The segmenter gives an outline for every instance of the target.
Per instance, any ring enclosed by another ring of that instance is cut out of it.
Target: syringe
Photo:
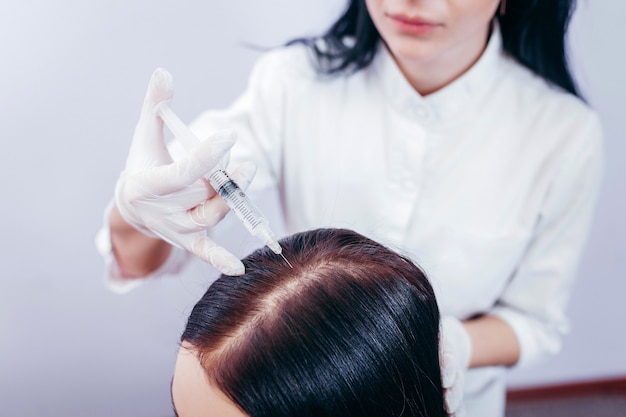
[[[269,223],[256,206],[230,177],[228,173],[219,164],[206,176],[210,183],[251,234],[259,239],[275,253],[281,255],[288,265],[292,266],[282,254],[282,249],[270,227]],[[178,117],[170,108],[166,100],[155,106],[154,112],[160,116],[170,130],[188,152],[197,146],[200,142],[196,135]]]

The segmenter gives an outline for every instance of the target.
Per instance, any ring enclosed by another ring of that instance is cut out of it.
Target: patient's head
[[[294,235],[281,241],[283,252],[293,267],[264,247],[244,259],[246,274],[238,277],[223,276],[212,285],[193,309],[184,332],[172,386],[173,400],[180,417],[227,416],[445,416],[438,355],[439,313],[433,291],[422,271],[409,260],[352,231],[337,229],[321,229]]]

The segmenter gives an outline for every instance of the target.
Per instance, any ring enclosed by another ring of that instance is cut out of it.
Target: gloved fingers
[[[202,179],[206,186],[208,193],[208,198],[206,199],[210,199],[219,194],[218,193],[212,186],[207,178],[203,177]]]
[[[462,322],[457,318],[450,316],[444,316],[441,321],[440,342],[440,362],[446,409],[451,416],[460,417],[464,415],[463,402],[464,380],[465,372],[469,366],[472,350],[471,338]]]
[[[215,132],[214,132],[207,137],[203,138],[202,140],[203,142],[207,141],[211,141],[215,135],[230,134],[231,131],[236,137],[236,133],[234,130],[230,129],[222,129]],[[223,168],[227,168],[229,166],[230,158],[230,151],[228,151],[220,158],[219,163]]]
[[[214,226],[225,217],[229,210],[229,207],[223,199],[217,195],[212,198],[208,199],[201,204],[193,208],[188,211],[188,216],[192,224],[199,230],[205,229]]]
[[[449,388],[453,386],[456,380],[459,369],[453,354],[444,350],[440,354],[440,363],[442,375],[442,384],[444,388]]]
[[[229,151],[225,153],[219,161],[219,163],[222,167],[227,168],[229,164],[230,160],[230,149]]]
[[[455,383],[450,387],[444,389],[444,395],[446,410],[449,414],[457,415],[456,413],[462,408],[463,402],[463,398],[464,376],[463,372],[459,370],[455,377]]]
[[[206,262],[212,265],[225,275],[234,276],[245,274],[245,268],[243,264],[240,260],[225,249],[217,245],[204,234],[201,232],[189,235],[192,239],[188,248],[191,252]]]
[[[142,176],[146,192],[150,194],[159,196],[169,194],[180,190],[192,184],[215,168],[221,156],[231,148],[235,142],[234,135],[230,134],[216,136],[213,140],[200,143],[188,156],[168,165],[159,166],[155,166],[138,173]]]
[[[256,173],[257,167],[253,162],[246,161],[238,166],[229,174],[231,178],[241,189],[246,190],[249,186],[253,179]]]
[[[225,249],[219,246],[206,236],[205,232],[186,233],[173,233],[171,229],[157,231],[156,233],[159,237],[173,245],[184,249],[190,252],[204,261],[212,265],[222,273],[229,276],[242,275],[245,271],[243,263],[237,258]]]
[[[448,413],[449,417],[466,417],[467,414],[464,405],[461,405],[461,407],[459,409],[452,413]]]
[[[164,211],[170,213],[178,211],[186,211],[200,204],[212,195],[215,195],[215,192],[206,179],[202,178],[191,185],[169,194],[161,195],[154,194],[154,189],[146,180],[146,174],[141,172],[133,174],[124,174],[118,182],[117,187],[116,198],[119,204],[129,205],[136,205],[140,203],[145,203],[157,210]]]
[[[472,344],[470,336],[462,322],[456,318],[451,316],[444,316],[441,320],[441,339],[440,344],[443,352],[448,352],[453,354],[457,360],[460,367],[462,367],[464,370],[468,368],[470,363],[472,352]]]
[[[121,216],[130,224],[138,230],[151,237],[155,237],[153,233],[146,227],[136,209],[136,205],[142,201],[143,195],[141,190],[136,183],[132,179],[132,173],[130,175],[123,171],[115,186],[114,197],[115,203]]]
[[[185,188],[181,191],[172,194],[172,198],[176,200],[185,211],[194,208],[216,194],[206,178],[202,177],[201,178],[188,187]]]
[[[215,225],[225,217],[229,210],[229,206],[217,195],[212,198],[204,201],[188,210],[172,209],[167,212],[160,212],[159,218],[160,220],[154,227],[169,231],[174,234],[189,234],[203,231]],[[150,201],[142,201],[137,205],[142,205],[145,210],[145,204],[150,204]],[[158,212],[158,210],[153,208],[153,212]]]
[[[213,196],[209,197],[202,203],[189,210],[189,216],[192,223],[196,226],[189,229],[195,231],[202,230],[214,226],[226,216],[230,209],[226,203],[214,190],[207,180],[203,178],[206,182],[206,186],[213,192]],[[251,162],[244,162],[234,170],[230,176],[242,189],[246,189],[249,185],[256,171],[256,165]]]
[[[206,229],[215,225],[224,218],[230,209],[224,200],[215,192],[215,196],[207,199],[201,204],[188,211],[189,215],[193,223],[202,229]],[[251,162],[244,162],[234,170],[230,175],[231,179],[236,182],[239,187],[245,190],[249,186],[256,171],[256,165]],[[207,186],[214,191],[214,189],[209,185]]]

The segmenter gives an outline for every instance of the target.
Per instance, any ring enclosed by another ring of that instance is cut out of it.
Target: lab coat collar
[[[420,95],[409,83],[400,70],[387,47],[383,43],[372,65],[373,70],[382,81],[385,94],[395,108],[408,116],[421,118],[424,122],[441,121],[455,117],[461,111],[471,105],[471,101],[487,91],[497,77],[498,69],[503,57],[501,33],[498,24],[494,23],[490,38],[485,50],[477,62],[466,72],[446,87],[426,96]]]

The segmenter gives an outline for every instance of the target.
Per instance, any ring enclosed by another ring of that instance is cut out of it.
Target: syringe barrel
[[[249,232],[259,238],[276,253],[281,253],[280,247],[275,237],[271,231],[267,220],[253,202],[247,196],[239,186],[233,181],[225,170],[221,169],[215,169],[210,173],[208,178],[210,183],[240,220]]]

